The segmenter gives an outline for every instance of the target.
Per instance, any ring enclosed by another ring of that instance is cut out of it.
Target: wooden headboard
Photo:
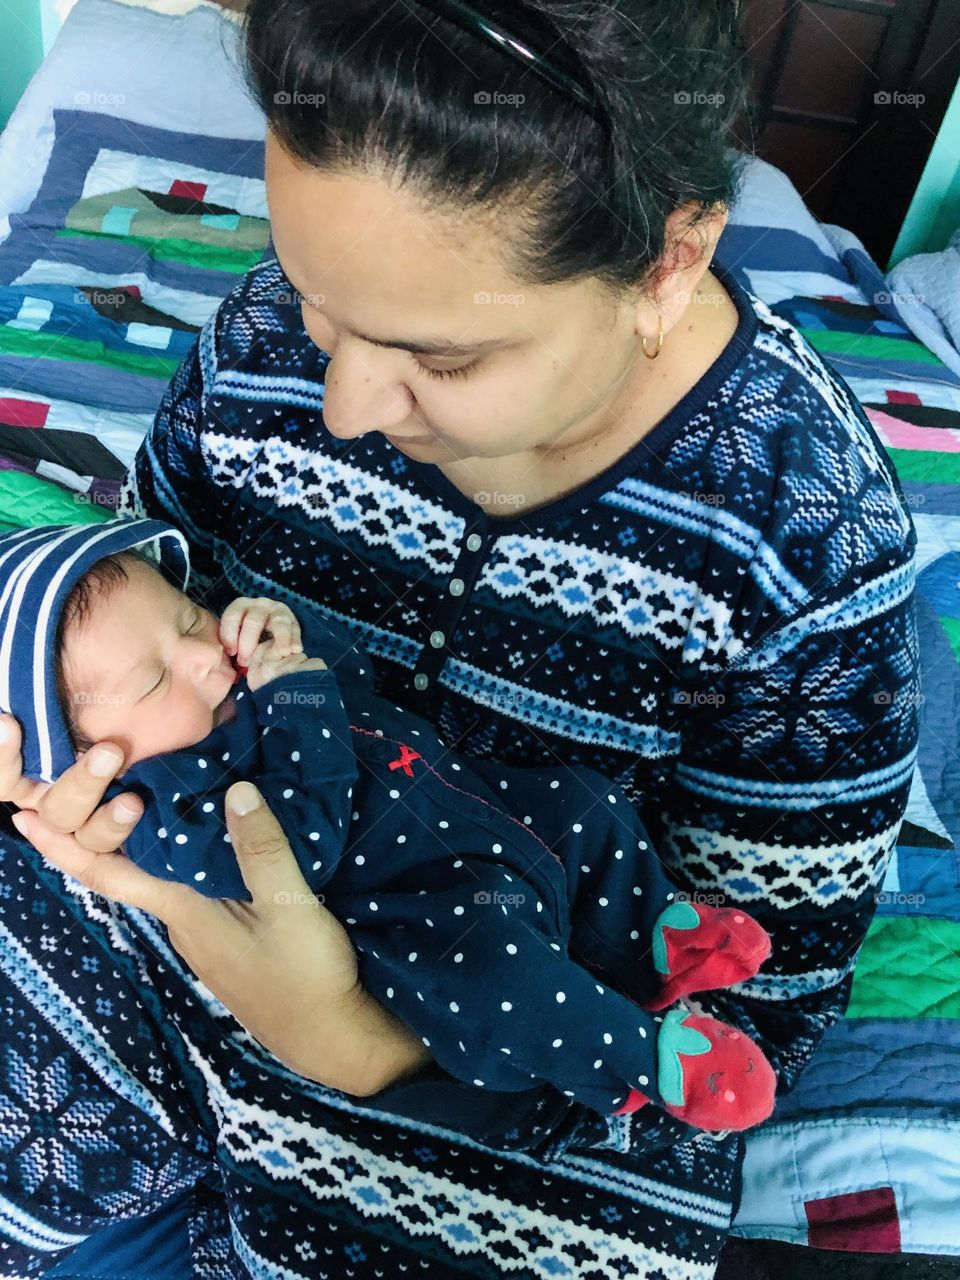
[[[960,74],[960,4],[955,0],[742,0],[744,31],[750,51],[755,108],[739,130],[742,142],[789,174],[815,216],[853,230],[884,268]]]

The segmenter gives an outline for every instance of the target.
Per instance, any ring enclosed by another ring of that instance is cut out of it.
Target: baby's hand
[[[268,640],[258,645],[252,656],[246,676],[247,683],[252,692],[280,676],[296,671],[325,670],[327,665],[319,658],[307,658],[302,652],[285,655],[277,654],[275,642]]]
[[[302,652],[300,625],[291,610],[284,604],[265,598],[253,598],[241,597],[229,603],[220,620],[220,640],[229,655],[235,657],[239,666],[249,667],[254,651],[268,632],[279,657]]]

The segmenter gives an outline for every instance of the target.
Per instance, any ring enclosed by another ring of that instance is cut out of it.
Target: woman
[[[447,742],[508,781],[503,800],[523,815],[521,765],[588,764],[616,779],[640,810],[681,890],[745,905],[774,936],[765,977],[698,1004],[758,1038],[788,1091],[847,1000],[851,974],[905,803],[916,743],[912,532],[895,481],[860,407],[797,333],[744,291],[712,256],[736,190],[737,163],[724,144],[744,104],[744,63],[733,13],[703,0],[622,0],[602,5],[551,0],[477,13],[461,3],[253,0],[247,28],[251,83],[268,117],[267,184],[278,262],[255,269],[224,303],[173,381],[124,489],[123,510],[168,519],[186,532],[210,608],[237,594],[281,595],[295,609],[319,605],[355,628],[377,661],[380,692],[427,715]],[[20,780],[13,724],[1,794],[35,811],[21,826],[38,849],[94,889],[157,914],[202,984],[195,984],[147,917],[129,913],[103,943],[131,955],[154,999],[143,1031],[157,1057],[185,1072],[180,1092],[147,1091],[131,1066],[126,1090],[159,1149],[165,1200],[203,1179],[198,1213],[214,1238],[227,1194],[234,1252],[253,1275],[477,1274],[712,1275],[733,1208],[742,1149],[737,1138],[700,1138],[650,1109],[609,1124],[541,1090],[518,1099],[513,1153],[493,1159],[443,1128],[446,1083],[411,1036],[359,990],[342,929],[311,902],[288,919],[269,898],[271,880],[294,893],[282,837],[262,807],[247,814],[269,869],[234,841],[259,891],[248,913],[151,882],[114,854],[140,809],[131,795],[126,824],[97,803],[105,786],[84,761],[47,791]],[[350,1091],[350,1063],[375,1034],[397,1045],[392,1080],[423,1121],[405,1128],[282,1071],[209,995],[300,1076]],[[105,1193],[69,1210],[81,1235],[104,1218]],[[191,1121],[202,1133],[188,1161],[182,1149]]]

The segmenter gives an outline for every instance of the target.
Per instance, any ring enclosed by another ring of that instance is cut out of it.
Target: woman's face
[[[296,161],[268,135],[266,177],[274,243],[281,266],[299,294],[307,333],[332,359],[326,374],[324,420],[332,435],[346,440],[377,430],[413,459],[439,463],[473,457],[498,458],[586,437],[623,392],[639,354],[636,302],[615,300],[594,281],[534,287],[512,278],[498,258],[507,225],[453,219],[425,206],[411,192],[358,172],[330,174]]]

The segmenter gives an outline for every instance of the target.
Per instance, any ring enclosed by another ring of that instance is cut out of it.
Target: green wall
[[[0,73],[0,124],[5,123],[30,79],[43,58],[43,40],[40,3],[36,0],[3,0],[0,4],[0,49],[2,53],[2,69]]]
[[[960,85],[958,83],[892,253],[888,270],[907,257],[918,253],[939,251],[945,248],[951,235],[960,227]]]

